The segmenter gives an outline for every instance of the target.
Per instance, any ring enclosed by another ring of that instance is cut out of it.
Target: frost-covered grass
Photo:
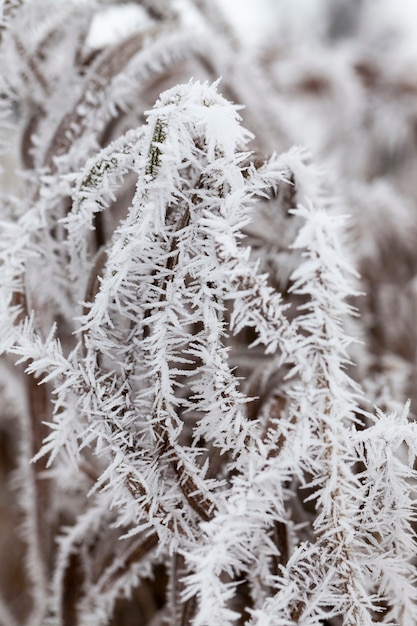
[[[370,1],[352,14],[349,5],[320,3],[321,27],[300,40],[307,18],[259,48],[242,39],[244,30],[209,2],[144,1],[124,8],[143,19],[111,39],[98,37],[96,29],[117,3],[28,0],[2,4],[2,79],[1,128],[5,167],[0,198],[0,443],[5,451],[1,461],[0,542],[0,623],[5,626],[159,626],[293,626],[415,625],[417,621],[415,553],[417,428],[414,420],[417,341],[417,216],[414,183],[417,80],[401,49],[393,61],[384,18],[368,23]],[[337,21],[342,14],[351,18],[342,32]],[[290,8],[279,2],[286,20]]]

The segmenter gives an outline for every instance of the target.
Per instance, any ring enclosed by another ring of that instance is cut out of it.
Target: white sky
[[[246,41],[250,44],[258,44],[263,35],[268,29],[268,23],[271,18],[271,4],[270,0],[222,0],[218,0],[224,13],[229,16],[230,20],[238,34]]]
[[[128,4],[121,6],[107,8],[95,15],[89,35],[88,41],[90,45],[99,47],[106,44],[116,43],[117,41],[133,32],[144,29],[149,22],[149,19],[144,9],[136,4]]]

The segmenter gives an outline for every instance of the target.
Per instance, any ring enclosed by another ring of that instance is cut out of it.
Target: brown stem
[[[172,612],[173,626],[188,626],[192,623],[192,619],[195,613],[197,606],[197,601],[195,596],[182,603],[181,595],[185,588],[183,578],[186,573],[186,568],[184,556],[175,553],[172,560],[170,587],[170,607]]]
[[[63,583],[62,610],[62,626],[74,626],[77,622],[77,603],[78,603],[84,579],[81,562],[79,554],[75,553],[70,555],[69,562],[64,574]]]
[[[28,53],[25,46],[19,37],[15,33],[14,37],[14,41],[16,49],[18,52],[38,84],[42,89],[45,96],[50,96],[50,90],[49,85],[41,70],[37,64],[34,60],[33,56]]]
[[[135,55],[142,49],[144,42],[144,34],[135,34],[106,52],[96,63],[91,76],[86,80],[83,93],[71,111],[64,116],[56,129],[44,158],[44,166],[52,172],[56,171],[55,157],[66,154],[74,143],[78,139],[87,131],[90,123],[90,117],[87,112],[92,113],[97,107],[97,94],[103,93],[109,86],[111,82],[123,69]]]
[[[100,586],[100,578],[95,586],[99,588],[100,593],[106,593],[106,589],[110,590],[120,577],[127,572],[132,566],[140,561],[158,545],[158,538],[157,534],[152,534],[144,539],[136,542],[129,549],[121,560],[122,561],[117,569],[113,569],[111,565],[108,569],[112,570],[109,576],[105,570],[101,577],[104,580]]]
[[[170,450],[173,454],[173,458],[170,463],[177,477],[182,492],[190,505],[193,509],[203,520],[208,521],[213,518],[217,509],[213,501],[209,498],[200,493],[198,486],[193,477],[187,470],[182,463],[168,434],[168,430],[163,422],[157,422],[154,428],[163,450]],[[179,252],[178,243],[179,245],[178,236],[174,235],[170,249],[170,255],[166,264],[167,269],[172,273],[178,262]],[[190,220],[190,212],[186,208],[178,221],[176,227],[176,232],[180,231],[188,225]],[[159,300],[162,302],[166,300],[167,285],[170,278],[168,275],[163,282],[161,295]]]
[[[51,544],[49,530],[50,492],[49,484],[45,477],[42,477],[42,473],[46,470],[47,459],[43,456],[35,465],[36,512],[38,535],[38,541],[40,548],[42,559],[47,572],[51,561]],[[41,448],[44,439],[48,433],[48,430],[44,423],[49,417],[49,396],[47,386],[39,384],[33,375],[27,376],[27,388],[29,411],[32,429],[32,455],[35,455]]]

